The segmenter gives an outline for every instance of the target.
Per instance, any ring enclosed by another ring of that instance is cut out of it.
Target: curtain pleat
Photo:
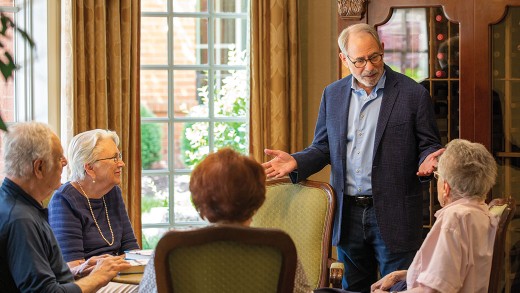
[[[264,148],[278,149],[292,153],[302,149],[303,145],[302,116],[302,105],[299,40],[298,1],[294,0],[260,0],[251,2],[251,97],[250,136],[250,151],[254,158],[261,162],[268,160],[263,152]]]
[[[118,1],[104,0],[75,0],[72,8],[74,78],[73,129],[74,134],[97,128],[115,130],[120,138],[120,146],[126,166],[123,173],[121,187],[127,210],[137,239],[141,244],[141,168],[139,92],[139,64],[140,28],[140,0],[122,0]]]

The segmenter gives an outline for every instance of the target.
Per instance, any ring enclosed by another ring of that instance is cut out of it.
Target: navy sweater
[[[89,259],[90,257],[104,254],[117,255],[123,254],[125,250],[139,249],[134,233],[129,220],[121,194],[121,190],[117,185],[104,196],[106,203],[111,226],[114,233],[115,242],[110,247],[101,236],[94,222],[85,196],[68,182],[59,188],[53,196],[49,204],[49,222],[62,250],[66,262],[82,259]],[[106,217],[104,204],[102,198],[98,199],[90,199],[91,206],[99,226],[105,238],[110,242],[112,240],[110,231]]]
[[[47,221],[47,210],[33,198],[8,178],[4,178],[0,193],[0,292],[81,292],[80,288],[75,284],[73,276],[64,260],[57,242]]]

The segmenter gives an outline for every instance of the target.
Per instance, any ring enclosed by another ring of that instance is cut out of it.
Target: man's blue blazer
[[[380,111],[376,127],[375,142],[373,148],[372,183],[373,198],[376,216],[383,240],[389,249],[395,253],[419,249],[422,241],[422,195],[424,184],[416,174],[420,163],[431,153],[441,148],[439,135],[431,99],[427,90],[410,78],[394,71],[385,65],[386,77]],[[297,160],[297,169],[289,175],[293,182],[298,182],[317,172],[327,165],[331,164],[331,176],[330,183],[336,192],[337,200],[332,244],[345,243],[349,237],[362,237],[358,235],[342,235],[342,215],[346,186],[346,156],[348,117],[353,77],[350,75],[329,85],[324,89],[312,144],[302,151],[291,155]]]

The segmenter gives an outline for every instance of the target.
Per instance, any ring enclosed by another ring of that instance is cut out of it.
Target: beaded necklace
[[[107,206],[105,201],[104,196],[102,198],[105,210],[106,217],[110,231],[112,240],[111,242],[108,241],[103,234],[97,221],[95,216],[88,196],[84,190],[81,184],[77,181],[76,181],[87,200],[89,208],[95,224],[101,236],[104,240],[109,246],[112,246],[114,242],[114,235],[109,218]]]

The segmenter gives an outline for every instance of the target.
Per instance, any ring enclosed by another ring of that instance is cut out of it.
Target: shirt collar
[[[488,205],[485,202],[478,198],[466,198],[464,197],[457,200],[456,200],[445,206],[436,212],[434,216],[437,218],[440,216],[447,210],[451,207],[459,205],[473,206],[478,208],[482,210],[483,212],[488,213],[489,211]]]
[[[27,193],[19,186],[16,183],[9,179],[10,178],[5,177],[3,180],[3,188],[6,188],[10,190],[10,194],[21,199],[30,205],[34,206],[36,208],[41,212],[47,215],[47,208],[44,208],[41,203],[35,200],[32,196]]]

